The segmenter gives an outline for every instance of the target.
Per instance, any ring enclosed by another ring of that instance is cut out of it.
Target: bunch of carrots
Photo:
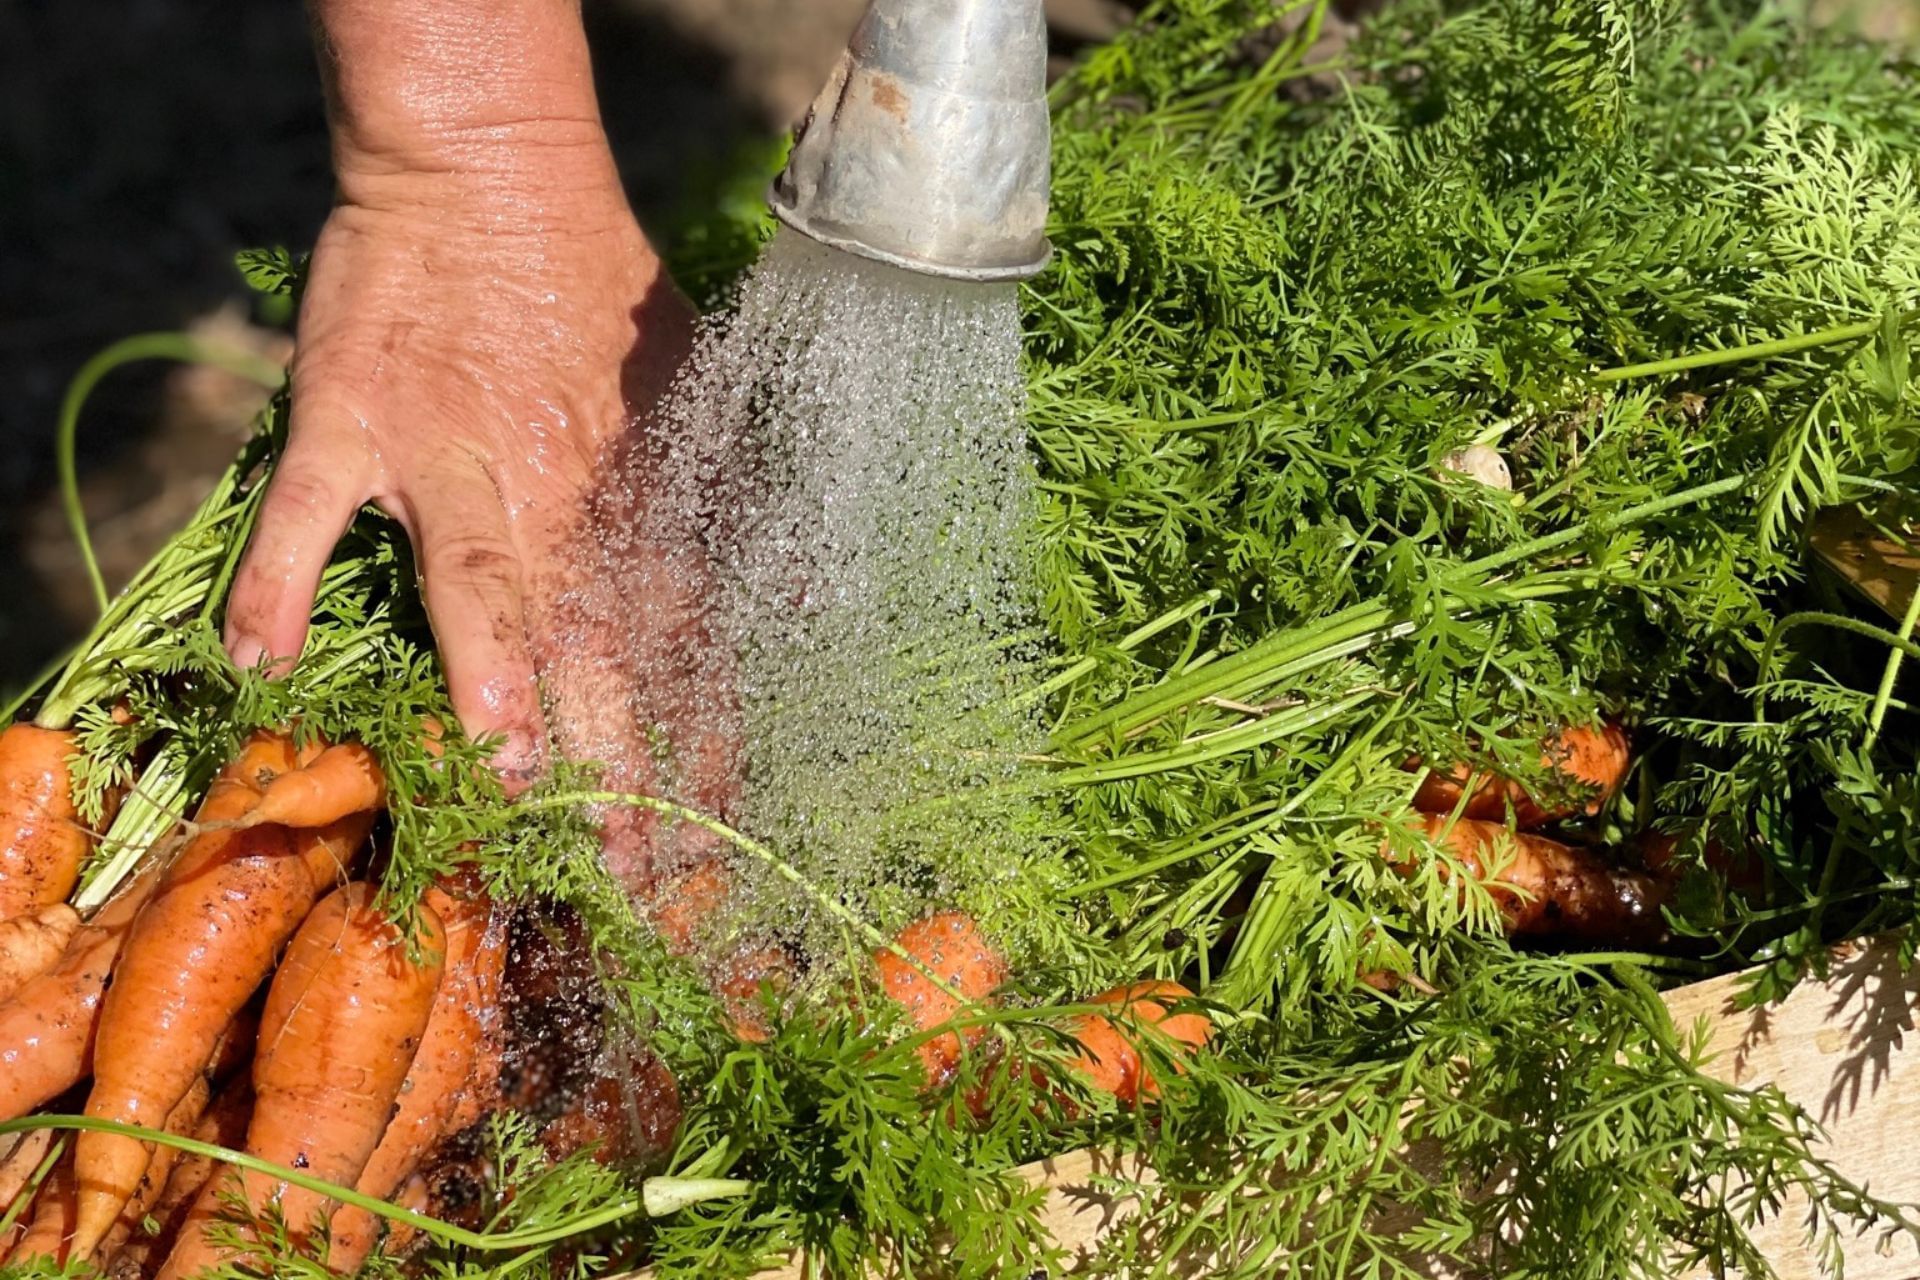
[[[1632,760],[1627,733],[1616,723],[1566,728],[1541,743],[1541,764],[1551,783],[1537,793],[1513,778],[1458,765],[1426,771],[1413,798],[1411,827],[1429,842],[1445,850],[1490,893],[1509,936],[1522,939],[1656,946],[1668,935],[1662,908],[1677,881],[1674,836],[1650,832],[1635,856],[1626,859],[1540,833],[1570,819],[1596,816],[1620,792]],[[905,1009],[914,1028],[930,1033],[962,1014],[967,1003],[988,1004],[1008,975],[1005,962],[969,917],[948,911],[914,922],[871,958],[885,994]],[[1194,994],[1175,982],[1126,984],[1090,998],[1088,1004],[1114,1006],[1114,1014],[1081,1013],[1068,1029],[1077,1048],[1069,1064],[1089,1086],[1130,1105],[1159,1091],[1141,1046],[1144,1029],[1173,1051],[1205,1045],[1213,1029],[1206,1014],[1179,1007]],[[983,1032],[977,1027],[926,1038],[916,1050],[930,1084],[952,1078],[965,1046],[976,1044]],[[711,870],[703,870],[697,893],[675,896],[679,911],[720,892]],[[1738,884],[1743,881],[1722,850],[1710,846],[1708,860]],[[1395,986],[1393,975],[1369,974],[1362,979],[1378,986]]]
[[[139,872],[87,920],[68,903],[94,843],[72,800],[73,736],[21,723],[0,734],[0,1121],[51,1109],[223,1146],[377,1199],[437,1210],[432,1179],[459,1163],[447,1150],[498,1108],[538,1109],[580,1054],[552,1054],[556,1067],[505,1054],[516,996],[506,968],[515,939],[507,917],[467,875],[446,877],[397,920],[377,901],[364,867],[374,822],[387,804],[387,783],[372,753],[355,743],[325,744],[278,732],[256,732],[214,779],[171,859]],[[253,1224],[277,1216],[290,1242],[346,1275],[384,1238],[376,1216],[253,1169],[233,1169],[111,1126],[71,1132],[37,1128],[0,1144],[0,1262],[90,1262],[110,1277],[182,1279],[225,1261]],[[1010,969],[971,918],[947,911],[913,923],[872,957],[877,986],[926,1037],[914,1047],[930,1085],[950,1080],[981,1027],[938,1031],[973,1005],[990,1005]],[[1199,1046],[1212,1031],[1205,1015],[1171,1010],[1192,993],[1172,983],[1139,983],[1092,998],[1114,1013],[1081,1013],[1068,1029],[1079,1049],[1071,1064],[1090,1085],[1129,1105],[1159,1090],[1140,1040]],[[650,1109],[634,1133],[621,1081],[598,1077],[569,1085],[580,1096],[541,1131],[552,1159],[603,1146],[613,1156],[666,1146],[680,1114],[672,1080],[655,1061],[642,1074],[669,1104]],[[654,924],[672,950],[684,952],[728,888],[723,866],[709,863],[663,899]],[[786,972],[782,953],[766,948],[736,954],[715,978],[743,1039],[766,1037],[753,995]],[[531,1008],[558,947],[546,959],[516,953],[513,967]]]
[[[384,1200],[402,1188],[439,1140],[468,1126],[496,1105],[502,1037],[497,1015],[506,941],[505,916],[465,877],[446,877],[398,921],[380,908],[360,866],[387,787],[372,753],[355,744],[298,743],[287,733],[255,733],[214,780],[172,861],[139,874],[85,922],[67,904],[91,842],[75,815],[67,772],[74,745],[68,735],[16,724],[0,741],[0,1119],[14,1120],[71,1095],[91,1119],[197,1138]],[[266,1175],[227,1169],[110,1128],[63,1135],[35,1129],[0,1153],[0,1260],[91,1261],[109,1275],[186,1277],[224,1260],[210,1227],[237,1193],[255,1217],[276,1209],[297,1244],[325,1225],[329,1266],[350,1272],[380,1237],[374,1217]]]
[[[1553,783],[1553,797],[1534,793],[1515,779],[1492,773],[1477,773],[1460,764],[1428,771],[1413,796],[1414,828],[1428,840],[1450,852],[1468,874],[1483,882],[1501,913],[1506,933],[1518,939],[1656,947],[1668,939],[1663,907],[1677,882],[1676,837],[1649,830],[1634,856],[1625,859],[1539,833],[1569,819],[1597,816],[1622,787],[1632,760],[1628,736],[1618,723],[1565,728],[1541,743],[1541,765]],[[1751,879],[1717,844],[1708,846],[1706,860],[1739,888]]]
[[[541,1081],[503,1070],[509,921],[467,875],[446,877],[397,920],[375,898],[362,866],[374,822],[387,803],[386,778],[366,748],[256,732],[213,781],[171,862],[142,871],[86,921],[68,903],[92,844],[71,797],[71,735],[22,724],[0,734],[0,1120],[13,1120],[70,1097],[94,1120],[199,1138],[379,1199],[430,1205],[424,1177],[437,1150],[493,1110],[535,1104]],[[109,1127],[65,1134],[35,1129],[0,1149],[0,1261],[91,1261],[110,1276],[176,1279],[225,1261],[233,1198],[247,1207],[241,1224],[277,1214],[294,1246],[319,1252],[337,1273],[352,1272],[383,1237],[376,1217],[265,1173],[235,1169]],[[1671,848],[1649,847],[1635,868],[1539,833],[1553,824],[1597,812],[1619,790],[1631,760],[1625,733],[1612,724],[1564,731],[1542,745],[1542,764],[1560,784],[1549,799],[1510,779],[1457,766],[1427,771],[1414,797],[1414,826],[1487,887],[1513,936],[1645,941],[1661,933]],[[904,1010],[928,1085],[949,1082],[986,1030],[966,1012],[994,1004],[1010,966],[969,916],[943,911],[910,924],[870,957],[877,990]],[[1177,1053],[1207,1043],[1213,1026],[1178,983],[1130,983],[1092,997],[1067,1026],[1071,1068],[1089,1088],[1133,1106],[1159,1093],[1145,1039]],[[718,912],[730,887],[723,863],[704,863],[662,895],[653,923],[671,951],[691,952],[702,920]],[[766,1038],[755,994],[787,972],[779,950],[745,948],[714,977],[742,1039]],[[623,1110],[619,1082],[594,1078],[548,1134],[555,1159],[608,1139]],[[678,1117],[677,1095],[662,1133],[615,1135],[614,1151],[664,1146]],[[990,1105],[984,1090],[967,1101],[978,1115]]]

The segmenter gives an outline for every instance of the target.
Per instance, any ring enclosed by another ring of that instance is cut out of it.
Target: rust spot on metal
[[[875,73],[872,78],[872,100],[875,106],[903,124],[906,120],[908,101],[894,77]]]

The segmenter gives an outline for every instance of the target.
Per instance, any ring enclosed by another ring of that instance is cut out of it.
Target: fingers
[[[511,791],[520,789],[533,779],[544,763],[545,733],[534,660],[527,634],[523,563],[509,530],[502,500],[486,474],[476,464],[447,475],[419,479],[410,489],[408,503],[426,608],[440,652],[453,708],[467,734],[473,738],[501,737],[493,762]]]
[[[333,552],[366,496],[365,447],[355,435],[330,427],[312,428],[302,424],[293,432],[287,452],[274,471],[246,551],[236,573],[225,620],[224,643],[234,663],[245,670],[266,664],[277,671],[292,663],[302,649],[320,577]]]
[[[521,559],[509,534],[503,501],[480,466],[462,461],[453,472],[413,478],[393,514],[407,525],[416,547],[426,607],[440,648],[453,707],[468,735],[504,739],[494,761],[511,788],[521,786],[539,772],[544,760],[544,732],[534,667],[525,629]],[[296,422],[287,452],[275,470],[229,600],[223,640],[236,665],[283,671],[301,653],[322,572],[368,494],[370,464],[364,441],[353,431],[310,419]]]

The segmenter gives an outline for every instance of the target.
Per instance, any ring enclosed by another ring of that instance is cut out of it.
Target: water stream
[[[610,471],[574,610],[630,639],[621,658],[625,718],[650,730],[655,787],[713,809],[777,850],[819,888],[885,924],[1011,867],[1026,836],[1014,803],[989,790],[1041,736],[1032,711],[1017,706],[1037,661],[1029,564],[1033,483],[1026,447],[1015,286],[947,283],[852,257],[782,230],[724,313],[708,324],[657,418]],[[743,862],[737,908],[810,948],[843,945],[809,900]],[[651,841],[652,879],[671,879],[672,864],[712,855],[709,842],[668,835]]]

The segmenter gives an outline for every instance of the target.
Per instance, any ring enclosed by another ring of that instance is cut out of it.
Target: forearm
[[[335,169],[346,201],[372,205],[406,204],[418,197],[444,204],[470,200],[521,211],[538,221],[586,193],[597,196],[618,187],[599,114],[578,0],[310,0],[331,122]]]

